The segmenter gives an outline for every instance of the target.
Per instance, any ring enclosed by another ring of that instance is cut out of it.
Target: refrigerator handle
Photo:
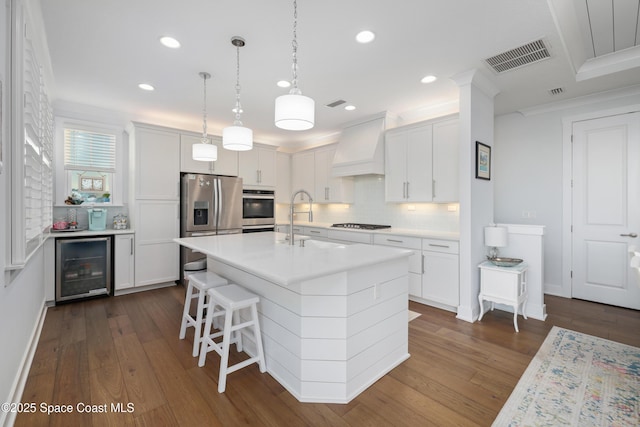
[[[216,224],[216,229],[218,229],[221,215],[222,211],[223,213],[222,199],[223,201],[221,185],[221,181],[222,180],[218,179],[216,180],[217,192],[218,208]]]

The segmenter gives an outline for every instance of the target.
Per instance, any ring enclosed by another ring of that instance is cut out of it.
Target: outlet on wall
[[[531,211],[523,210],[522,213],[522,218],[525,219],[536,218],[536,211]]]

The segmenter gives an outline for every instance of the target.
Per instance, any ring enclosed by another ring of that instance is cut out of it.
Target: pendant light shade
[[[217,161],[217,147],[210,142],[207,137],[207,124],[206,101],[206,80],[212,76],[209,73],[203,72],[198,73],[204,82],[204,92],[203,115],[203,132],[201,142],[197,144],[192,145],[192,156],[193,160],[202,161]]]
[[[275,125],[279,128],[287,130],[306,130],[311,129],[314,125],[314,117],[315,103],[312,98],[299,94],[291,94],[282,95],[275,99]]]
[[[253,137],[253,132],[251,129],[241,126],[230,126],[223,129],[223,148],[236,151],[246,151],[252,149]]]
[[[244,151],[251,150],[253,146],[253,132],[251,129],[244,127],[241,121],[241,117],[242,109],[240,101],[240,85],[239,76],[240,70],[239,49],[246,44],[244,38],[235,35],[231,40],[232,45],[236,47],[237,54],[236,91],[236,104],[234,109],[235,115],[235,120],[232,126],[224,128],[222,137],[223,141],[223,148],[235,151]]]
[[[298,131],[311,129],[314,125],[315,103],[313,99],[303,95],[298,87],[297,40],[297,1],[294,0],[293,4],[294,8],[293,37],[292,45],[293,49],[293,63],[292,68],[293,72],[292,87],[289,94],[280,96],[275,100],[275,125],[281,129]]]
[[[200,143],[198,144],[192,144],[192,159],[200,161],[217,161],[217,146],[210,143]]]

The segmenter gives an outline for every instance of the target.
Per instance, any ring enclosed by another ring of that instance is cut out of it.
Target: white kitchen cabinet
[[[179,236],[179,202],[165,201],[141,200],[136,202],[136,212],[135,225],[136,229],[135,250],[135,286],[141,286],[174,281],[179,278],[179,245],[172,240]]]
[[[292,192],[303,189],[309,192],[314,200],[315,202],[315,174],[313,173],[315,166],[315,159],[314,154],[311,150],[292,154],[292,176],[291,178]],[[303,194],[296,197],[296,203],[307,202],[308,198]]]
[[[327,235],[328,241],[338,243],[345,243],[349,244],[356,243],[373,244],[373,234],[361,231],[355,231],[330,228]]]
[[[433,124],[433,202],[457,202],[459,199],[459,166],[458,162],[459,158],[459,119],[454,119]]]
[[[432,202],[432,124],[410,129],[395,129],[387,132],[385,139],[385,198],[387,202]]]
[[[444,240],[430,239],[422,239],[423,272],[422,283],[422,298],[457,310],[459,303],[459,246],[458,242]]]
[[[326,228],[322,227],[303,226],[302,229],[301,234],[310,237],[315,240],[327,241],[328,234],[328,230]]]
[[[276,155],[276,186],[275,193],[276,203],[288,204],[292,193],[291,190],[291,155],[287,153],[277,152]]]
[[[239,152],[238,165],[239,176],[243,178],[243,186],[266,187],[276,187],[276,149],[259,147],[255,145],[252,150],[244,151]]]
[[[136,126],[132,137],[133,141],[132,152],[134,157],[133,166],[135,185],[134,189],[135,199],[172,200],[179,200],[180,168],[180,134],[166,129]]]
[[[134,270],[134,234],[121,234],[114,236],[114,286],[116,291],[133,287],[135,283]]]
[[[385,201],[390,202],[454,202],[458,200],[459,167],[458,162],[458,148],[459,122],[457,118],[453,119],[449,118],[415,124],[386,131],[385,140]]]
[[[314,195],[314,203],[353,203],[354,193],[354,181],[353,177],[333,177],[331,174],[336,147],[334,144],[332,147],[314,150],[314,182],[315,186]]]
[[[192,156],[192,146],[201,142],[201,136],[182,134],[180,136],[181,149],[180,164],[180,171],[184,172],[208,174],[214,174],[230,176],[238,176],[238,152],[230,150],[223,149],[222,144],[222,139],[217,136],[209,136],[208,138],[211,143],[217,146],[218,159],[214,162],[209,162],[194,160]]]
[[[409,259],[409,295],[420,298],[422,297],[423,265],[422,266],[423,259],[421,250],[422,248],[422,242],[420,238],[414,237],[395,235],[382,233],[372,235],[374,244],[379,245],[395,247],[409,250],[413,252]]]

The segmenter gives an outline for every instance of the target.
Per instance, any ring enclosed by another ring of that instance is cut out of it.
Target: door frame
[[[571,230],[572,220],[572,187],[571,182],[573,174],[572,141],[573,123],[576,122],[626,114],[636,112],[640,112],[640,104],[631,104],[631,105],[610,109],[600,110],[571,116],[563,117],[562,121],[563,131],[563,148],[563,171],[562,186],[563,190],[562,223],[562,283],[560,286],[554,285],[547,285],[545,292],[551,294],[568,298],[572,298],[572,279],[571,275],[572,267],[572,234]]]

